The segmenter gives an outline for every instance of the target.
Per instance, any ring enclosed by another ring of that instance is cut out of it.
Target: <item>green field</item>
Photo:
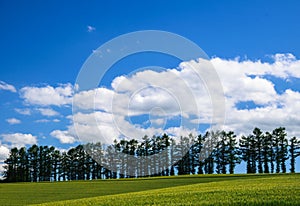
[[[0,205],[26,205],[30,204],[53,205],[242,205],[300,205],[300,174],[273,174],[271,175],[204,175],[151,178],[112,180],[84,181],[46,183],[18,183],[0,184]]]

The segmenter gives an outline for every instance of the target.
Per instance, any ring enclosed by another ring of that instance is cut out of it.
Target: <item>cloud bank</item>
[[[186,62],[182,62],[179,67],[159,72],[151,70],[139,71],[130,76],[119,76],[112,81],[110,89],[104,87],[78,93],[73,96],[81,112],[75,113],[73,117],[76,129],[70,124],[69,129],[61,132],[75,137],[78,133],[82,141],[104,141],[122,137],[140,138],[146,135],[160,134],[164,132],[169,132],[179,136],[182,132],[179,125],[173,122],[178,117],[192,127],[185,129],[186,133],[197,132],[197,124],[215,124],[212,120],[213,110],[210,93],[215,91],[208,91],[204,82],[198,80],[193,72],[195,68],[200,70],[207,65],[202,59]],[[209,60],[217,72],[221,81],[224,91],[226,114],[226,119],[223,126],[224,130],[232,130],[240,134],[249,134],[257,126],[264,130],[269,131],[280,126],[285,126],[290,136],[300,136],[299,130],[300,120],[299,114],[300,110],[300,93],[299,89],[287,88],[281,92],[277,91],[274,78],[279,78],[284,86],[286,81],[294,81],[294,85],[300,82],[300,61],[291,54],[276,54],[271,57],[273,61],[267,62],[235,59],[231,60],[216,57]],[[145,122],[136,122],[131,119],[143,116],[147,116]],[[242,106],[247,104],[251,106]]]
[[[270,131],[279,126],[285,126],[289,136],[300,136],[300,115],[300,90],[299,86],[300,82],[300,61],[291,54],[274,54],[268,62],[248,60],[232,59],[226,59],[215,57],[207,62],[201,59],[183,62],[176,68],[167,69],[163,71],[148,70],[140,70],[130,75],[122,75],[113,79],[110,85],[103,85],[92,90],[77,92],[74,86],[70,84],[62,84],[55,87],[50,85],[40,86],[27,86],[20,89],[20,96],[27,108],[23,109],[14,109],[18,114],[29,115],[34,111],[38,111],[42,116],[53,117],[60,115],[56,108],[66,107],[70,109],[73,100],[77,102],[76,107],[73,114],[65,117],[63,121],[57,124],[60,128],[53,128],[50,136],[57,139],[63,144],[71,144],[76,142],[99,141],[109,143],[118,138],[134,138],[139,139],[146,135],[150,136],[166,132],[172,136],[186,135],[204,130],[211,124],[215,124],[212,117],[214,112],[211,100],[211,94],[215,90],[209,91],[204,81],[195,74],[195,69],[201,70],[209,63],[213,65],[223,86],[225,101],[226,114],[223,129],[235,131],[238,135],[251,133],[253,128],[257,126],[266,131]],[[13,134],[2,134],[2,140],[13,145],[24,145],[37,142],[37,137],[29,134],[17,133]],[[59,122],[59,120],[38,119],[34,122],[44,123]],[[63,125],[66,121],[70,124]]]

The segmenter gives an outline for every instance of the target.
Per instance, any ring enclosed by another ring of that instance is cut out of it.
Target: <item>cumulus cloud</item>
[[[23,98],[24,99],[26,103],[34,105],[47,106],[53,105],[58,106],[69,104],[72,102],[73,88],[74,87],[70,84],[64,84],[57,87],[48,86],[40,87],[23,87],[20,91],[21,98]]]
[[[102,88],[97,88],[93,90],[83,91],[75,95],[73,105],[82,112],[75,113],[73,118],[76,131],[79,137],[89,141],[99,138],[105,143],[117,138],[131,138],[140,139],[145,135],[151,136],[158,134],[162,134],[167,127],[165,127],[168,121],[175,117],[179,117],[179,123],[175,126],[190,132],[195,124],[186,120],[193,116],[199,116],[199,114],[212,117],[212,107],[210,97],[203,83],[196,72],[194,66],[188,65],[190,63],[180,64],[179,68],[159,72],[151,70],[140,71],[131,76],[122,76],[115,78],[112,82],[112,89]],[[151,123],[150,127],[145,127],[141,124],[129,122],[128,118],[140,116],[138,115],[148,115],[148,119]],[[199,60],[199,65],[208,65],[204,60]],[[201,97],[201,101],[197,101],[197,97]],[[84,120],[89,118],[89,122]],[[184,123],[184,126],[178,124]]]
[[[16,92],[16,88],[12,85],[6,83],[2,81],[0,81],[0,90],[6,90],[12,92],[16,93],[14,92]]]
[[[75,137],[68,133],[70,132],[67,131],[56,130],[52,131],[50,135],[56,138],[61,142],[59,143],[66,144],[70,144],[75,142],[76,141]]]
[[[10,134],[2,134],[0,135],[2,138],[4,142],[6,142],[10,143],[12,147],[22,147],[26,145],[32,145],[37,143],[37,137],[32,135],[32,134],[14,133]]]
[[[291,89],[287,89],[281,94],[277,93],[272,78],[276,77],[285,80],[291,78],[300,78],[300,61],[295,58],[292,54],[277,54],[272,56],[274,62],[266,62],[246,60],[245,61],[233,60],[227,60],[219,58],[213,58],[211,61],[215,67],[221,79],[225,93],[226,99],[226,123],[224,128],[228,130],[233,130],[240,134],[248,134],[257,126],[266,131],[270,131],[277,127],[282,126],[286,127],[289,135],[293,136],[294,135],[299,136],[300,134],[298,131],[297,126],[300,122],[300,118],[295,115],[300,112],[300,108],[296,102],[299,102],[299,91],[294,91]],[[255,103],[254,108],[237,108],[237,104],[246,101],[251,101]]]
[[[111,84],[112,89],[104,88],[97,88],[93,90],[78,92],[74,97],[75,107],[79,108],[79,112],[74,114],[74,127],[70,126],[66,131],[74,137],[77,133],[82,138],[88,141],[99,140],[100,136],[105,140],[121,137],[139,138],[146,134],[152,135],[167,131],[169,134],[180,135],[196,132],[196,124],[211,124],[213,115],[216,109],[213,105],[211,95],[215,92],[219,92],[214,87],[216,80],[208,79],[212,82],[205,82],[205,75],[210,75],[208,68],[210,63],[214,66],[222,85],[225,99],[226,119],[223,129],[236,131],[241,134],[247,134],[257,126],[269,131],[280,126],[286,126],[290,135],[300,135],[297,128],[300,123],[300,119],[298,115],[300,111],[299,104],[295,104],[300,101],[299,92],[288,88],[280,95],[275,88],[275,83],[271,81],[274,77],[286,80],[290,78],[300,78],[300,61],[291,54],[276,54],[272,56],[273,61],[269,62],[246,60],[241,61],[237,59],[231,60],[216,57],[208,61],[200,59],[181,63],[178,68],[168,69],[161,71],[146,70],[137,72],[130,76],[123,75],[114,79]],[[145,115],[152,118],[142,122],[151,123],[147,129],[141,124],[131,122],[129,118],[138,116]],[[181,125],[169,125],[165,123],[174,117],[180,117]],[[254,102],[254,108],[239,108],[238,104],[245,102]],[[156,113],[152,113],[154,108],[159,108]],[[209,92],[208,84],[212,84]],[[182,127],[183,123],[189,127]]]
[[[6,119],[6,120],[10,125],[19,124],[22,122],[18,119],[14,118],[8,118],[10,119]]]
[[[37,109],[42,115],[51,117],[52,116],[56,116],[60,114],[56,111],[50,108],[39,108]]]
[[[74,106],[84,110],[94,110],[92,109],[102,110],[107,112],[111,112],[112,108],[112,101],[115,94],[115,92],[106,88],[96,88],[93,90],[83,91],[74,95],[74,102],[77,102]]]

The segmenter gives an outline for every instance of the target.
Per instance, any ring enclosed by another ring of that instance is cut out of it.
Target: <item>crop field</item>
[[[0,205],[32,205],[36,204],[43,205],[300,205],[300,174],[272,174],[268,175],[204,175],[184,176],[130,179],[86,181],[27,183],[14,183],[0,184]]]

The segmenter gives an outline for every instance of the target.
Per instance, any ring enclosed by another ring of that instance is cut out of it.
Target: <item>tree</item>
[[[85,163],[86,163],[85,161],[86,157],[86,153],[83,147],[83,145],[78,145],[75,149],[75,158],[77,166],[76,175],[76,179],[79,180],[85,180],[86,172],[87,167]]]
[[[230,174],[233,174],[234,172],[235,166],[240,163],[240,161],[239,154],[240,156],[239,148],[237,146],[236,136],[233,131],[229,131],[226,135],[228,139],[228,156],[229,170]]]
[[[12,148],[8,157],[4,162],[4,170],[5,180],[10,182],[39,181],[58,181],[121,178],[147,176],[166,176],[178,174],[211,174],[215,172],[226,174],[228,169],[232,175],[236,166],[242,160],[246,162],[247,173],[261,173],[286,172],[286,161],[290,158],[291,166],[290,170],[293,174],[295,170],[296,158],[300,156],[300,140],[294,137],[288,141],[284,126],[273,130],[272,133],[267,132],[263,134],[259,128],[255,128],[252,134],[246,136],[242,136],[239,140],[239,148],[237,145],[236,136],[233,131],[225,132],[227,131],[211,131],[207,132],[203,135],[183,137],[177,142],[166,134],[149,138],[145,136],[140,144],[136,139],[115,141],[112,145],[102,145],[100,142],[77,146],[61,153],[53,147],[32,145],[27,151],[25,147],[19,148]]]
[[[290,159],[291,157],[290,162],[291,166],[290,171],[291,173],[295,173],[295,165],[296,159],[299,155],[300,157],[300,140],[298,140],[294,135],[294,137],[290,139],[290,150],[289,148],[290,155]]]
[[[248,173],[252,173],[251,161],[251,157],[250,142],[250,136],[242,136],[240,139],[239,143],[241,154],[241,159],[246,162],[246,172]]]
[[[216,165],[216,170],[217,174],[225,174],[227,173],[227,169],[226,167],[228,163],[228,147],[227,136],[225,131],[223,131],[220,133],[220,137],[216,147],[213,153]]]
[[[189,163],[190,163],[189,159],[190,155],[189,156],[189,151],[191,144],[190,146],[189,138],[187,137],[182,137],[181,135],[179,143],[176,147],[176,158],[179,159],[181,159],[177,162],[176,167],[177,165],[178,174],[181,175],[185,174],[189,174],[190,167]]]
[[[280,127],[275,129],[274,129],[272,133],[274,138],[275,138],[276,156],[276,172],[279,173],[281,167],[281,170],[284,174],[286,171],[286,166],[285,162],[288,158],[288,141],[286,138],[287,135],[284,127]]]
[[[7,165],[5,167],[4,165],[5,173],[4,171],[4,176],[6,180],[6,181],[11,182],[17,182],[18,180],[17,169],[18,171],[18,148],[15,147],[10,150],[10,152],[9,157],[3,162]]]
[[[203,136],[200,134],[199,136],[198,134],[196,141],[194,145],[195,149],[195,155],[194,153],[195,157],[196,155],[195,160],[199,163],[194,166],[198,166],[198,174],[202,174],[204,173],[203,170],[204,163],[205,157],[204,159],[205,155],[203,151],[203,145],[205,140],[205,136]]]
[[[258,162],[257,166],[258,170],[259,173],[263,173],[263,164],[262,149],[263,137],[264,139],[263,133],[260,129],[256,127],[253,131],[254,138],[255,144],[256,149],[255,147],[256,154],[255,155],[255,160],[256,158]]]
[[[271,172],[275,171],[274,170],[274,163],[273,165],[274,158],[273,146],[273,139],[272,134],[271,134],[268,132],[266,132],[264,136],[264,138],[262,142],[262,157],[264,165],[264,173],[270,173],[269,164],[270,162],[271,166]]]
[[[18,177],[17,181],[24,182],[26,182],[30,180],[29,166],[28,155],[25,147],[23,147],[19,149],[18,154],[18,167],[17,172]]]
[[[59,179],[59,175],[58,175],[60,170],[61,162],[61,155],[59,150],[57,150],[53,147],[51,147],[51,152],[52,150],[51,154],[52,166],[53,168],[52,169],[53,175],[52,173],[53,179],[54,181],[58,181]]]
[[[39,173],[39,159],[38,161],[39,155],[39,147],[35,144],[34,144],[27,150],[29,162],[30,174],[30,180],[34,182],[36,182],[38,181]]]
[[[204,145],[202,149],[203,150],[203,154],[206,158],[204,161],[204,170],[206,174],[213,174],[214,172],[214,155],[215,149],[218,145],[218,139],[220,135],[220,132],[218,131],[216,132],[212,131],[208,131],[210,132],[206,132],[204,139],[205,139]]]

